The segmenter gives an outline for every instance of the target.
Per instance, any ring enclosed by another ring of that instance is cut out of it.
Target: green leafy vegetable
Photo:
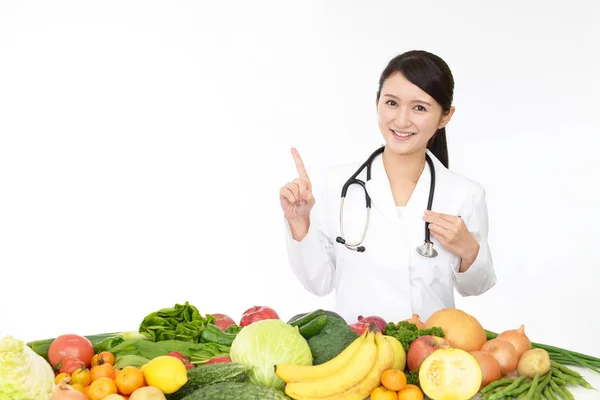
[[[124,357],[133,355],[145,358],[150,360],[163,355],[167,355],[171,352],[178,352],[190,359],[203,359],[207,357],[225,356],[229,356],[229,347],[214,343],[194,343],[176,340],[167,340],[156,342],[138,339],[134,340],[126,341],[110,349],[110,352],[114,354],[117,363]]]
[[[405,351],[408,352],[410,345],[417,337],[431,335],[444,338],[444,333],[442,329],[438,327],[431,327],[433,328],[419,330],[416,324],[406,321],[401,321],[396,324],[389,322],[384,329],[384,334],[390,336],[394,337],[400,341]]]
[[[250,373],[248,379],[252,383],[269,387],[280,390],[284,388],[284,382],[275,375],[275,365],[285,363],[291,363],[303,365],[312,365],[312,355],[309,345],[299,332],[298,327],[294,327],[278,319],[268,319],[256,322],[244,327],[237,335],[232,344],[230,352],[231,360],[236,363],[240,363],[254,367]]]
[[[243,328],[235,324],[232,324],[228,327],[227,327],[225,331],[226,333],[235,334],[239,333],[241,330]]]
[[[129,355],[121,356],[118,361],[116,361],[114,365],[114,369],[122,369],[128,366],[132,366],[134,367],[141,368],[145,364],[150,361],[149,359],[141,356],[131,354]]]
[[[186,302],[182,305],[178,304],[171,308],[165,308],[149,314],[145,317],[140,325],[139,332],[149,336],[150,340],[155,342],[169,340],[175,340],[198,343],[204,327],[208,324],[214,324],[217,320],[211,315],[207,314],[206,318],[202,316],[196,307]]]
[[[54,373],[49,363],[41,356],[36,353],[22,341],[10,336],[0,340],[0,399],[23,400],[37,399],[46,400],[50,398],[54,390]]]

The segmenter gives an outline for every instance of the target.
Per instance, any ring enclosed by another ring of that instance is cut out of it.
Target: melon
[[[438,327],[443,330],[446,340],[448,340],[453,348],[457,348],[468,352],[480,350],[486,341],[486,331],[476,318],[461,310],[454,308],[446,308],[437,311],[428,318],[425,324],[427,328]]]
[[[464,350],[453,348],[443,348],[435,351],[425,358],[419,370],[419,381],[422,391],[428,398],[438,400],[467,400],[473,398],[479,391],[482,381],[482,371],[476,358]]]

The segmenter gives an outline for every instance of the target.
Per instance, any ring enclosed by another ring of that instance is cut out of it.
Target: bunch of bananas
[[[380,385],[380,380],[383,372],[395,366],[395,347],[391,342],[390,337],[384,335],[375,324],[371,324],[368,329],[337,356],[325,363],[318,365],[279,364],[275,366],[275,373],[285,384],[285,393],[293,399],[300,400],[363,400],[368,397],[373,390]]]

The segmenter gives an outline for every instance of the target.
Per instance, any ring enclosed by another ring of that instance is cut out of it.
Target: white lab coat
[[[439,254],[436,258],[425,258],[416,253],[416,248],[424,243],[425,225],[423,218],[429,196],[430,174],[427,163],[411,196],[400,216],[394,201],[381,156],[377,156],[372,163],[372,175],[366,186],[372,202],[369,226],[363,245],[367,251],[361,253],[350,250],[335,240],[340,234],[339,216],[342,186],[363,162],[331,168],[320,186],[313,178],[313,191],[316,202],[310,214],[310,227],[307,235],[300,243],[293,239],[286,220],[284,225],[287,251],[292,271],[307,290],[319,296],[325,296],[335,291],[335,310],[351,324],[360,316],[377,315],[389,321],[399,321],[417,313],[424,321],[436,310],[455,306],[454,288],[463,296],[481,295],[495,285],[496,278],[488,241],[488,215],[484,189],[477,183],[446,169],[434,155],[428,151],[435,165],[436,183],[432,211],[462,216],[469,230],[480,244],[480,251],[474,264],[464,273],[458,273],[460,259],[448,252],[431,236],[432,241]],[[355,184],[349,187],[344,205],[344,236],[347,242],[355,242],[361,237],[366,221],[365,195],[361,187]],[[366,182],[366,169],[357,177]]]

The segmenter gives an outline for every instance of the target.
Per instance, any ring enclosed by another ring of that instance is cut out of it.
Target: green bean
[[[534,379],[533,379],[530,387],[525,397],[523,397],[527,400],[532,400],[539,384],[540,377],[539,373],[536,373]]]
[[[541,395],[544,389],[548,384],[552,377],[552,371],[551,371],[546,374],[545,375],[536,389],[535,394],[536,397],[538,394]]]
[[[480,393],[483,394],[487,393],[500,386],[503,386],[507,384],[510,384],[515,381],[515,378],[503,378],[505,379],[500,379],[490,383],[487,386],[480,390]]]
[[[559,400],[554,394],[549,382],[549,384],[544,388],[543,392],[545,396],[548,400]]]
[[[551,367],[554,368],[558,369],[562,372],[566,374],[571,375],[578,378],[582,378],[582,375],[581,375],[577,372],[565,366],[560,363],[551,360]]]
[[[567,385],[567,382],[559,377],[554,376],[550,379],[553,381],[558,385],[562,387]]]
[[[516,388],[507,393],[507,394],[511,399],[513,396],[517,396],[523,394],[523,393],[528,391],[531,384],[531,381],[527,380],[525,381],[524,381]]]
[[[553,367],[552,371],[553,375],[565,381],[565,382],[577,385],[579,384],[579,379],[574,377],[573,376],[564,374],[561,370],[555,369]]]
[[[518,386],[528,377],[525,376],[521,376],[521,377],[514,379],[514,380],[511,384],[499,391],[494,393],[492,396],[490,396],[489,400],[497,400],[501,398]]]
[[[551,380],[550,384],[552,388],[562,399],[569,400],[574,400],[574,398],[570,392],[565,388],[563,388],[556,384],[554,380]]]

